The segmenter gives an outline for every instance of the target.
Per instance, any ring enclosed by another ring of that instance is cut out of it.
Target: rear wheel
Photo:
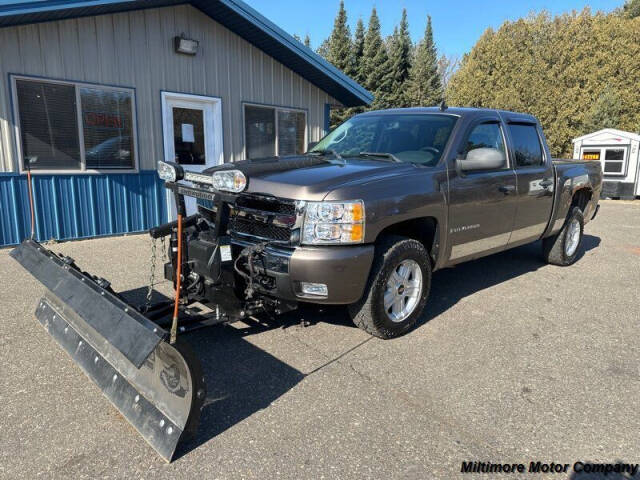
[[[420,242],[404,237],[390,236],[383,239],[376,248],[376,255],[363,297],[358,303],[349,306],[348,311],[355,324],[360,328],[375,336],[385,339],[397,337],[407,332],[415,325],[423,310],[429,293],[431,280],[431,265],[427,251]]]
[[[543,256],[548,263],[561,266],[567,266],[573,264],[577,259],[582,241],[584,225],[584,220],[582,212],[579,207],[573,206],[566,220],[564,225],[558,234],[548,237],[543,240]]]

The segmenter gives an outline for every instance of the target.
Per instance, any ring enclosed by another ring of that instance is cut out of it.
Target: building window
[[[585,160],[599,161],[601,162],[604,175],[609,176],[625,176],[626,174],[627,147],[590,147],[582,149],[582,159]]]
[[[512,138],[514,149],[516,167],[525,167],[538,166],[544,164],[544,161],[542,149],[536,126],[528,124],[509,124],[509,130]]]
[[[605,175],[617,175],[621,176],[625,175],[625,148],[606,148],[605,151],[604,162],[604,166],[603,170]]]
[[[277,155],[281,156],[305,153],[306,147],[306,111],[286,108],[244,104],[244,111],[246,157],[250,159],[261,158]]]
[[[134,94],[132,90],[82,84],[78,83],[39,80],[14,77],[14,88],[20,136],[19,143],[23,169],[28,158],[31,169],[45,171],[87,171],[109,169],[134,169],[136,164]]]

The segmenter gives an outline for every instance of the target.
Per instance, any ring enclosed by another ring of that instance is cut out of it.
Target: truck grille
[[[288,202],[275,199],[246,196],[241,196],[237,199],[230,215],[229,230],[231,234],[254,237],[258,240],[289,242],[291,238],[291,233],[296,221],[295,206],[294,202]]]
[[[229,226],[231,232],[254,237],[263,240],[273,240],[287,242],[290,240],[291,233],[291,229],[286,227],[275,226],[271,224],[266,224],[235,217],[231,219]]]

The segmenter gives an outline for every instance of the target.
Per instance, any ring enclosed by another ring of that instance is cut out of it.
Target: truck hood
[[[209,174],[219,170],[236,169],[242,171],[248,179],[247,192],[265,194],[283,198],[302,200],[322,200],[329,192],[345,185],[362,184],[385,177],[406,174],[416,168],[412,164],[402,163],[393,163],[383,160],[349,158],[340,161],[331,156],[308,156],[274,157],[255,160],[248,160],[231,163],[208,169],[203,172]]]

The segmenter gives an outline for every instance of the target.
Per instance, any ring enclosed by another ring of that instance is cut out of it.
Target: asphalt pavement
[[[373,338],[351,325],[341,309],[307,309],[287,317],[279,324],[240,323],[193,332],[188,339],[203,361],[208,392],[198,439],[180,448],[177,460],[167,465],[137,434],[37,322],[32,313],[44,288],[8,256],[9,249],[0,250],[0,297],[3,316],[0,343],[0,478],[56,478],[293,479],[376,478],[393,479],[458,478],[463,461],[506,463],[640,462],[640,202],[603,201],[598,217],[585,228],[584,253],[575,265],[565,268],[543,264],[539,242],[435,273],[428,310],[418,328],[400,339],[385,341]],[[115,289],[135,299],[143,299],[149,276],[150,242],[144,234],[55,244],[49,247],[73,257],[82,268],[111,280]],[[584,478],[568,472],[551,478]],[[159,292],[171,294],[166,283]],[[606,479],[626,478],[609,474]]]

